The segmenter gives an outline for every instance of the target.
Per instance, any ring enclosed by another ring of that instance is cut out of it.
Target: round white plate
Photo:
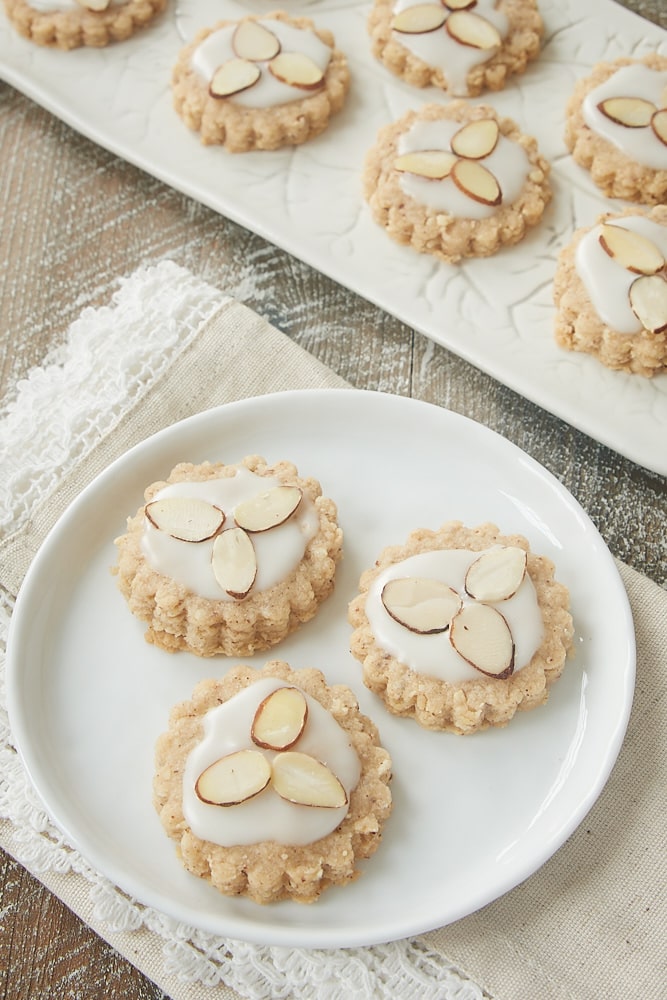
[[[101,474],[68,509],[43,545],[26,578],[13,615],[8,654],[8,697],[12,730],[29,774],[55,821],[92,864],[133,897],[203,930],[257,943],[313,947],[357,946],[391,940],[452,922],[498,897],[538,869],[579,824],[607,780],[625,733],[634,683],[634,634],[627,598],[611,555],[590,520],[570,494],[543,468],[496,433],[444,409],[405,398],[361,391],[294,391],[233,403],[180,422],[135,447]],[[142,502],[144,486],[165,476],[178,461],[237,461],[247,454],[294,461],[303,475],[314,475],[337,504],[346,542],[335,591],[314,619],[272,653],[250,661],[283,658],[295,668],[318,666],[331,682],[346,682],[357,694],[363,711],[375,720],[394,764],[394,807],[381,846],[353,885],[329,890],[311,907],[287,902],[266,907],[225,897],[182,869],[151,805],[153,747],[173,704],[188,697],[198,679],[223,674],[229,662],[166,653],[143,642],[143,626],[129,612],[110,572],[115,556],[113,541]],[[415,527],[435,527],[452,518],[470,524],[493,521],[505,532],[523,532],[534,550],[555,560],[558,578],[570,588],[577,650],[545,706],[518,716],[507,728],[465,737],[423,731],[414,721],[393,718],[361,682],[359,665],[350,655],[346,610],[360,576],[386,544],[401,543]]]

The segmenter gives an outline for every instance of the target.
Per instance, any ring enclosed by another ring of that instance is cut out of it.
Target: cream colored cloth
[[[418,945],[429,959],[420,969],[420,984],[412,995],[421,998],[479,997],[481,992],[462,980],[461,992],[446,992],[435,976],[430,982],[427,968],[437,969],[437,956],[453,963],[498,1000],[658,1000],[667,996],[667,909],[665,816],[667,809],[667,593],[631,569],[619,563],[636,623],[638,674],[636,697],[628,733],[616,766],[601,797],[570,840],[532,877],[497,901],[457,923],[423,936]],[[16,532],[9,531],[0,548],[3,583],[8,592],[15,594],[26,568],[48,529],[79,491],[115,458],[153,432],[195,412],[243,397],[296,388],[345,388],[347,384],[242,304],[221,297],[184,347],[174,346],[172,357],[156,379],[143,390],[32,511]],[[239,995],[217,981],[213,990],[178,974],[179,951],[171,965],[164,963],[164,941],[145,924],[136,929],[114,930],[90,900],[90,872],[61,874],[41,867],[38,877],[124,955],[177,1000],[198,1000],[211,995],[229,1000]],[[0,845],[32,868],[24,849],[29,836],[16,823],[0,822]],[[322,981],[320,993],[306,993],[301,985],[298,996],[347,998],[332,982]],[[355,995],[371,998],[388,995],[369,983]],[[347,959],[343,951],[330,954],[331,968]],[[316,955],[321,973],[328,958]]]

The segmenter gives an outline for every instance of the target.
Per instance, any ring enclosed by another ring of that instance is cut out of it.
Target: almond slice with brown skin
[[[448,16],[447,12],[440,3],[423,3],[406,8],[395,15],[391,21],[391,28],[399,33],[412,34],[428,33],[442,27]]]
[[[634,280],[629,290],[629,299],[632,310],[645,329],[653,333],[661,333],[667,330],[667,283],[661,275],[643,275]]]
[[[324,74],[318,65],[307,55],[294,51],[280,53],[269,62],[268,68],[274,77],[285,84],[306,90],[313,90],[320,87],[324,79]]]
[[[667,108],[662,108],[654,113],[651,119],[651,127],[655,135],[663,144],[667,145]]]
[[[387,582],[382,589],[381,600],[390,617],[411,631],[420,634],[431,634],[443,632],[448,628],[452,618],[461,607],[461,599],[457,592],[442,581],[427,578],[410,577],[393,579]]]
[[[274,758],[272,774],[272,787],[283,799],[299,805],[324,808],[340,808],[346,805],[348,801],[345,789],[334,773],[324,764],[307,754],[296,751],[287,751]]]
[[[459,159],[454,165],[451,172],[451,178],[460,190],[475,201],[491,206],[500,205],[502,198],[502,194],[499,183],[491,171],[475,160]]]
[[[255,581],[257,572],[256,556],[251,539],[243,529],[236,527],[224,530],[214,539],[211,561],[214,576],[221,588],[231,597],[241,599],[247,596]]]
[[[452,620],[449,633],[452,646],[471,666],[488,676],[504,679],[512,674],[514,666],[514,642],[507,622],[503,615],[490,605],[479,603],[464,606]]]
[[[232,47],[236,56],[243,59],[254,61],[264,61],[274,58],[280,51],[281,45],[279,40],[275,34],[259,22],[252,20],[240,22],[234,32],[232,39]]]
[[[621,97],[609,97],[601,102],[596,106],[600,112],[615,123],[631,128],[641,128],[649,125],[653,114],[656,110],[656,106],[650,101],[636,97]]]
[[[608,223],[603,223],[600,229],[599,242],[605,252],[623,267],[632,272],[640,274],[655,274],[665,266],[665,260],[663,254],[653,241],[639,233],[619,225]]]
[[[257,750],[243,749],[229,754],[219,759],[207,767],[199,776],[195,785],[195,791],[200,800],[209,804],[221,806],[231,806],[240,804],[257,795],[267,787],[271,778],[271,765],[263,753]]]
[[[221,509],[201,499],[182,496],[172,496],[150,501],[145,508],[146,517],[153,526],[179,540],[196,543],[210,539],[218,533],[225,520],[225,514]]]
[[[449,151],[437,150],[423,150],[405,153],[396,157],[393,166],[400,172],[409,173],[429,179],[441,180],[449,176],[457,157]]]
[[[459,156],[475,160],[481,159],[492,153],[497,144],[500,132],[499,126],[496,120],[492,118],[484,118],[469,122],[456,132],[452,137],[450,145],[453,152]]]
[[[303,494],[299,487],[284,485],[273,488],[246,501],[239,503],[234,510],[234,518],[236,525],[250,532],[261,532],[280,525],[286,521],[298,508],[302,500]]]
[[[492,549],[482,554],[469,566],[465,579],[465,591],[476,600],[489,602],[504,601],[514,596],[524,580],[527,566],[527,553],[517,546],[505,546]]]
[[[445,26],[446,30],[451,37],[461,44],[482,50],[489,51],[499,47],[502,43],[502,38],[497,28],[484,17],[466,10],[455,11],[446,19]]]
[[[251,737],[256,744],[264,748],[279,751],[287,750],[294,745],[301,735],[305,727],[308,714],[307,702],[302,692],[293,687],[280,687],[265,698],[258,707],[254,717],[251,729]]]
[[[259,80],[261,73],[260,67],[254,63],[245,59],[233,58],[224,63],[215,70],[209,86],[209,94],[215,98],[225,98],[241,92],[251,87]]]

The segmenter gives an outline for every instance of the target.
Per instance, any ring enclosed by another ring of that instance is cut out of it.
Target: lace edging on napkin
[[[0,535],[15,531],[28,519],[34,506],[50,495],[64,475],[76,466],[194,339],[199,329],[228,298],[168,260],[125,278],[109,307],[85,310],[70,329],[66,344],[19,384],[15,398],[5,409],[0,420]],[[263,947],[222,939],[181,924],[133,900],[91,868],[53,824],[28,779],[12,742],[6,707],[4,663],[12,600],[7,594],[0,601],[0,817],[13,823],[18,858],[34,873],[77,873],[87,880],[96,917],[114,931],[150,930],[161,938],[165,971],[185,982],[213,987],[225,984],[253,1000],[288,997],[294,1000],[347,1000],[348,996],[411,1000],[482,1000],[483,992],[439,954],[417,939],[370,947],[330,951]]]

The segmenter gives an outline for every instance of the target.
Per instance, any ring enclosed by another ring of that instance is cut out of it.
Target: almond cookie
[[[523,134],[511,119],[498,116],[492,107],[471,105],[464,101],[454,101],[445,106],[429,104],[380,129],[375,146],[367,154],[363,175],[363,192],[374,218],[395,241],[453,264],[465,257],[483,257],[521,241],[530,227],[538,224],[551,197],[548,162],[540,155],[536,140]]]
[[[204,144],[222,144],[229,151],[271,150],[308,141],[326,129],[332,116],[342,109],[349,87],[349,72],[345,56],[336,49],[333,35],[327,30],[317,28],[308,18],[293,18],[281,11],[262,16],[249,16],[237,21],[221,21],[212,28],[204,29],[181,52],[172,77],[174,106],[178,114],[191,129],[198,131]]]
[[[594,182],[606,196],[651,205],[664,204],[667,200],[667,57],[651,54],[638,61],[623,57],[613,62],[597,64],[590,75],[578,82],[566,108],[565,142],[575,161],[589,172]]]
[[[567,589],[554,580],[554,566],[547,558],[531,553],[527,540],[520,535],[504,536],[490,523],[472,529],[452,520],[436,531],[421,529],[412,532],[404,545],[385,548],[373,568],[362,574],[359,594],[349,606],[349,619],[354,628],[351,643],[352,654],[362,663],[365,686],[381,697],[392,714],[414,718],[424,728],[470,734],[491,726],[505,726],[519,710],[531,709],[546,702],[550,685],[561,675],[573,633]]]
[[[478,96],[483,90],[497,91],[503,89],[509,75],[524,73],[527,63],[539,54],[544,28],[535,0],[436,0],[376,0],[367,21],[374,55],[390,70],[409,84],[420,87],[434,85],[454,96]]]
[[[269,467],[259,456],[248,456],[237,464],[177,464],[165,482],[154,483],[145,490],[145,503],[128,522],[127,532],[116,540],[119,561],[113,571],[132,614],[148,624],[146,640],[169,651],[187,650],[200,656],[226,655],[245,656],[272,647],[312,617],[333,589],[336,566],[341,556],[342,538],[334,502],[322,496],[321,486],[314,478],[300,478],[294,465],[283,461]]]
[[[126,40],[137,30],[149,22],[165,8],[167,0],[30,0],[3,0],[9,20],[21,35],[39,45],[67,50],[84,46],[93,47],[103,47],[110,43]]]
[[[287,663],[275,660],[259,670],[237,665],[222,678],[199,682],[191,700],[173,708],[168,729],[157,742],[153,801],[167,834],[177,842],[180,859],[188,871],[212,883],[222,894],[248,897],[261,904],[287,899],[303,903],[313,903],[327,887],[346,884],[359,877],[358,861],[370,857],[379,846],[384,823],[391,811],[391,760],[372,721],[360,713],[355,696],[343,685],[328,686],[321,671],[312,669],[292,670]]]
[[[590,353],[607,367],[648,377],[667,371],[667,206],[649,209],[629,208],[621,213],[605,213],[593,227],[577,229],[570,244],[561,251],[554,280],[554,299],[557,310],[555,322],[555,339],[565,349]]]

